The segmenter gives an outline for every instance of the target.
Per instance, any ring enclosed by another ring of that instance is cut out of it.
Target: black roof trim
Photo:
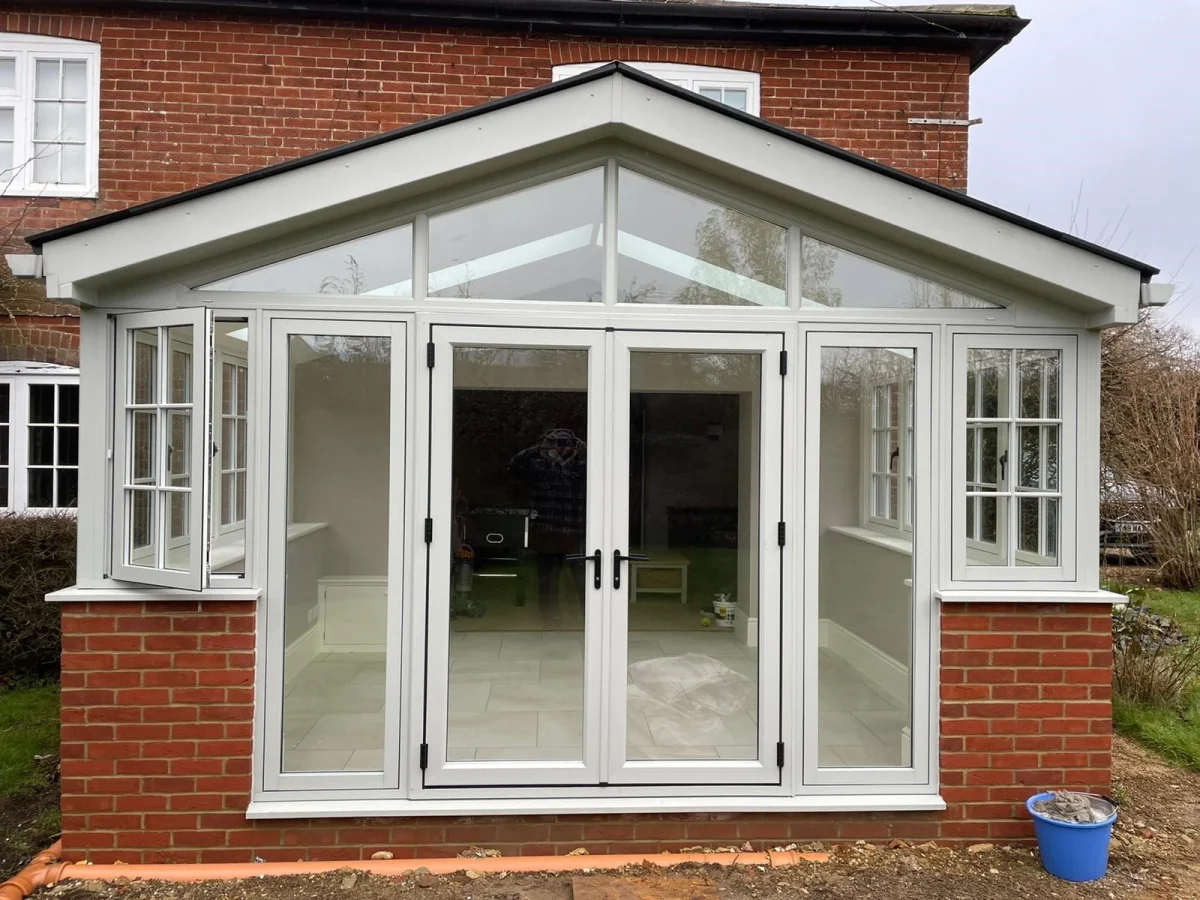
[[[1160,273],[1158,268],[969,196],[733,108],[666,82],[621,62],[613,62],[570,78],[321,151],[131,207],[45,231],[25,238],[35,248],[42,244],[304,167],[452,123],[465,120],[589,82],[619,74],[785,139],[1005,221],[1063,242],[1138,270],[1147,277]]]
[[[869,46],[970,52],[973,71],[1014,38],[1029,22],[1015,15],[964,11],[960,5],[947,12],[926,8],[912,9],[800,7],[774,4],[677,0],[42,0],[42,5],[196,13],[216,13],[308,19],[340,19],[510,31],[715,41],[758,42],[767,44]]]

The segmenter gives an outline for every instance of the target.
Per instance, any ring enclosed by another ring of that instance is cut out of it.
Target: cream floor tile
[[[654,742],[649,726],[644,715],[640,712],[630,711],[626,718],[626,741],[627,747],[638,746],[651,746]]]
[[[753,744],[746,745],[734,745],[715,748],[722,759],[745,760],[755,760],[759,757],[757,745]]]
[[[385,684],[386,672],[386,664],[382,662],[371,662],[363,665],[361,669],[351,680],[349,684],[354,686],[366,684],[381,685]]]
[[[451,747],[447,749],[447,761],[452,762],[459,762],[473,760],[475,757],[476,748],[472,747]]]
[[[512,683],[496,683],[491,686],[491,692],[486,706],[489,712],[506,711],[523,711],[536,712],[548,710],[562,710],[581,709],[583,704],[582,682],[574,689],[568,686],[552,683],[541,682],[532,684]]]
[[[860,721],[850,711],[822,710],[819,715],[818,732],[821,743],[831,746],[857,745],[882,746],[878,738]]]
[[[529,760],[544,761],[582,761],[581,747],[561,747],[539,746],[535,748],[490,747],[475,748],[474,760],[502,761],[525,761]]]
[[[283,771],[289,773],[342,771],[352,755],[352,750],[289,750],[284,753],[284,762]]]
[[[877,743],[873,745],[856,744],[852,745],[833,745],[833,749],[843,760],[846,766],[857,767],[873,767],[877,766],[898,767],[903,764],[900,746],[888,746]]]
[[[452,648],[449,675],[449,683],[496,682],[532,683],[539,680],[540,674],[539,662],[535,660],[459,659],[454,657]]]
[[[448,730],[448,744],[453,747],[535,747],[537,739],[537,713],[517,711],[453,713]]]
[[[713,760],[719,758],[716,748],[712,746],[682,744],[671,746],[654,745],[650,746],[630,747],[626,757],[631,760],[677,759]]]
[[[708,746],[745,744],[745,739],[732,734],[719,716],[699,713],[689,715],[678,711],[659,711],[645,713],[655,747],[704,745]]]
[[[559,640],[536,642],[506,640],[502,646],[499,655],[499,659],[536,659],[540,661],[553,660],[583,660],[583,642],[580,637],[570,640]]]
[[[859,680],[839,679],[821,679],[818,691],[818,702],[820,710],[891,711],[895,709],[895,704],[888,699]]]
[[[466,683],[451,683],[449,687],[448,710],[452,712],[478,712],[486,709],[490,694],[493,689],[493,682],[470,682]]]
[[[884,744],[898,746],[901,742],[903,729],[909,726],[910,722],[908,715],[902,712],[886,712],[856,711],[852,714],[861,722]]]
[[[373,749],[371,750],[355,750],[343,769],[347,771],[383,771],[383,749]]]
[[[540,662],[539,680],[543,682],[563,683],[582,680],[584,675],[584,663],[583,658],[578,659],[556,660],[544,660]]]
[[[307,713],[374,713],[382,709],[385,697],[384,684],[344,685],[313,685],[295,689],[284,699],[284,715]]]
[[[537,742],[538,748],[555,746],[574,747],[576,755],[581,754],[583,738],[583,710],[553,710],[538,712]]]
[[[296,747],[300,750],[347,750],[374,749],[382,747],[384,724],[382,714],[342,713],[331,713],[322,716]]]
[[[283,720],[283,745],[285,749],[292,749],[304,738],[320,718],[319,714],[285,714]]]
[[[846,765],[844,761],[834,748],[824,745],[818,747],[818,765],[821,767],[841,767]]]

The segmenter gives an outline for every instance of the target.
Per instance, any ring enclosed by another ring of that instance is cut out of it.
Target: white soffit
[[[1133,267],[753,125],[688,98],[615,72],[500,106],[469,117],[453,119],[404,136],[45,242],[42,248],[48,285],[103,283],[196,260],[239,242],[254,242],[314,222],[378,205],[382,195],[400,198],[614,135],[856,227],[1010,283],[1076,308],[1097,313],[1111,310],[1117,322],[1135,319],[1143,274]]]

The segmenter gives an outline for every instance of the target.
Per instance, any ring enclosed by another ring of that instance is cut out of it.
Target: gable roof
[[[83,299],[91,288],[237,249],[271,236],[352,215],[469,178],[613,137],[768,193],[779,199],[933,257],[938,257],[1095,316],[1098,324],[1136,319],[1142,284],[1159,271],[1150,265],[699,96],[618,62],[576,77],[137,206],[34,235],[28,240],[42,250],[50,296]]]
[[[1002,220],[1053,238],[1139,270],[1148,277],[1160,273],[1158,268],[1125,255],[927,180],[749,114],[664,81],[624,63],[613,62],[574,77],[354,141],[175,194],[31,235],[25,240],[35,248],[49,242],[249,183],[391,142],[454,122],[468,120],[497,110],[618,74],[750,125],[766,132],[874,172],[963,206],[981,211]]]
[[[175,0],[43,0],[41,5],[174,12],[207,12],[291,19],[338,19],[439,27],[464,27],[484,30],[687,40],[750,42],[783,45],[867,46],[970,53],[972,72],[1010,41],[1029,23],[1018,17],[1012,5],[968,4],[852,8],[786,5],[733,0],[438,0]]]

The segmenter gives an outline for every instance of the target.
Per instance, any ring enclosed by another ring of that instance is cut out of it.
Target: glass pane
[[[977,472],[977,451],[978,429],[973,427],[968,427],[966,434],[966,465],[965,478],[967,482],[974,483],[978,481]]]
[[[57,470],[57,505],[61,508],[76,508],[78,499],[78,470],[74,468]]]
[[[966,374],[966,417],[972,418],[977,416],[977,376],[975,371],[969,368]]]
[[[200,286],[204,290],[412,297],[412,226],[406,224],[253,269]]]
[[[58,390],[58,422],[68,424],[79,424],[79,385],[59,385]]]
[[[0,139],[0,181],[6,182],[11,179],[14,175],[13,169],[14,165],[14,154],[12,142]],[[0,108],[0,126],[2,126],[5,118],[5,111]]]
[[[617,298],[619,302],[698,305],[785,306],[786,228],[666,185],[629,170],[619,170]]]
[[[35,384],[29,386],[29,400],[30,404],[29,419],[30,423],[55,423],[55,398],[56,386],[52,384]]]
[[[131,402],[137,404],[149,404],[156,403],[158,398],[158,372],[157,367],[158,329],[141,329],[130,332],[130,338],[133,348],[131,389],[130,396]]]
[[[236,372],[236,366],[230,363],[224,363],[221,369],[220,395],[221,399],[221,415],[230,415],[234,413],[234,396],[236,388],[235,382]]]
[[[388,337],[310,334],[289,336],[287,441],[291,449],[287,470],[288,487],[287,518],[271,525],[277,529],[305,523],[325,523],[286,544],[283,631],[284,646],[316,637],[328,651],[317,657],[285,661],[282,767],[284,772],[377,771],[383,769],[387,609],[390,431],[392,348]]]
[[[155,482],[157,470],[157,411],[134,411],[129,414],[131,419],[130,477],[133,484],[150,484]]]
[[[993,485],[999,484],[999,429],[995,427],[982,427],[978,429],[980,441],[980,484]]]
[[[81,144],[69,144],[63,146],[61,150],[62,165],[60,179],[62,184],[83,184],[87,182],[86,169],[86,146]]]
[[[15,137],[14,128],[14,109],[10,107],[5,108],[0,108],[0,141],[12,142]]]
[[[1060,426],[1043,426],[1046,437],[1046,490],[1053,491],[1059,491],[1059,463],[1058,454]]]
[[[39,102],[35,104],[34,117],[34,139],[41,141],[57,141],[61,139],[62,132],[61,113],[61,104],[54,102]]]
[[[33,172],[33,180],[39,184],[55,184],[59,182],[59,145],[38,143],[34,145]]]
[[[977,520],[975,524],[977,528],[974,534],[968,533],[969,542],[966,551],[966,560],[968,566],[994,566],[1010,564],[1008,553],[1008,514],[1010,497],[977,497]]]
[[[1056,564],[1058,563],[1059,529],[1059,510],[1060,500],[1056,498],[1044,498],[1045,521],[1044,550],[1046,556]]]
[[[167,467],[170,477],[169,485],[182,486],[177,476],[189,475],[191,471],[192,437],[192,416],[190,411],[171,410],[167,412],[168,422]]]
[[[155,497],[155,492],[151,490],[126,490],[129,527],[128,544],[130,548],[129,563],[133,565],[154,566],[157,547],[157,535]]]
[[[1020,498],[1019,503],[1019,512],[1020,510],[1018,544],[1021,550],[1027,553],[1038,554],[1040,544],[1040,501],[1036,498]]]
[[[603,271],[602,229],[604,170],[598,168],[429,218],[430,268],[428,294],[442,297],[583,302],[600,302]]]
[[[1022,426],[1018,428],[1019,462],[1020,467],[1018,485],[1025,488],[1038,489],[1042,486],[1041,479],[1042,453],[1041,454],[1042,431],[1041,426]]]
[[[8,423],[10,419],[10,386],[6,383],[0,383],[0,423]]]
[[[60,99],[60,60],[37,60],[35,64],[35,98],[40,99]]]
[[[87,64],[83,61],[69,61],[63,61],[63,73],[62,98],[69,100],[85,100],[87,96],[87,81],[86,72]]]
[[[9,426],[6,424],[0,424],[0,466],[8,467],[10,461],[9,434]],[[7,472],[5,472],[0,480],[6,482]]]
[[[723,98],[723,92],[721,88],[703,87],[699,89],[700,95],[709,99],[721,102]]]
[[[811,307],[944,309],[949,308],[993,309],[999,305],[875,261],[810,237],[802,238],[802,306]]]
[[[1042,406],[1043,384],[1043,361],[1027,351],[1019,351],[1018,372],[1019,416],[1023,418],[1039,418],[1043,416]]]
[[[193,326],[187,325],[166,328],[170,351],[168,358],[169,365],[168,378],[168,394],[166,402],[174,404],[192,403],[192,372]]]
[[[49,508],[54,506],[54,470],[49,468],[29,468],[27,472],[28,483],[27,496],[27,506],[34,508]]]
[[[0,466],[0,509],[9,507],[9,480],[10,474],[7,466]],[[0,440],[4,439],[4,429],[0,427]]]
[[[723,102],[732,107],[745,112],[747,108],[747,92],[744,90],[725,89],[723,93]]]
[[[162,498],[165,503],[168,528],[168,539],[165,568],[178,571],[190,571],[190,560],[192,541],[188,526],[191,495],[190,491],[162,492]]]
[[[86,105],[81,103],[63,104],[61,114],[62,140],[81,142],[86,140]]]
[[[585,563],[566,557],[584,552],[587,505],[588,428],[587,409],[588,351],[560,349],[457,347],[453,359],[452,459],[456,541],[451,566],[448,723],[449,759],[582,759],[584,636],[586,608]]]
[[[913,378],[916,352],[911,348],[824,348],[821,352],[818,596],[821,640],[818,667],[818,764],[823,767],[906,767],[911,765],[911,733],[912,597],[905,581],[914,577],[913,554],[882,547],[853,535],[860,524],[863,458],[859,448],[865,406],[862,395],[867,385],[882,382],[898,384]],[[898,478],[886,476],[887,504],[895,511]]]
[[[59,427],[58,432],[58,444],[57,461],[58,465],[77,466],[79,459],[79,429],[75,427]]]
[[[227,525],[233,522],[234,496],[236,473],[226,473],[221,475],[221,503],[220,520],[223,525]]]
[[[966,531],[968,540],[978,540],[978,534],[976,530],[977,518],[976,512],[979,502],[978,498],[968,497],[966,500]]]
[[[29,464],[34,465],[54,465],[54,435],[55,429],[51,426],[29,427]]]
[[[16,58],[8,57],[6,58],[0,58],[0,91],[11,91],[15,90],[16,84]]]
[[[213,367],[214,378],[213,395],[217,398],[218,416],[214,423],[216,454],[212,462],[214,471],[210,514],[218,525],[211,547],[212,556],[219,562],[214,564],[214,571],[229,575],[243,575],[246,570],[246,543],[244,490],[247,462],[246,442],[248,427],[246,400],[247,365],[249,326],[247,319],[220,319],[214,325],[214,339],[217,362]]]
[[[650,558],[627,563],[628,586],[627,759],[758,759],[759,654],[757,645],[750,643],[746,623],[759,617],[758,564],[759,500],[756,483],[759,461],[761,355],[745,353],[631,352],[630,513],[629,551]]]

